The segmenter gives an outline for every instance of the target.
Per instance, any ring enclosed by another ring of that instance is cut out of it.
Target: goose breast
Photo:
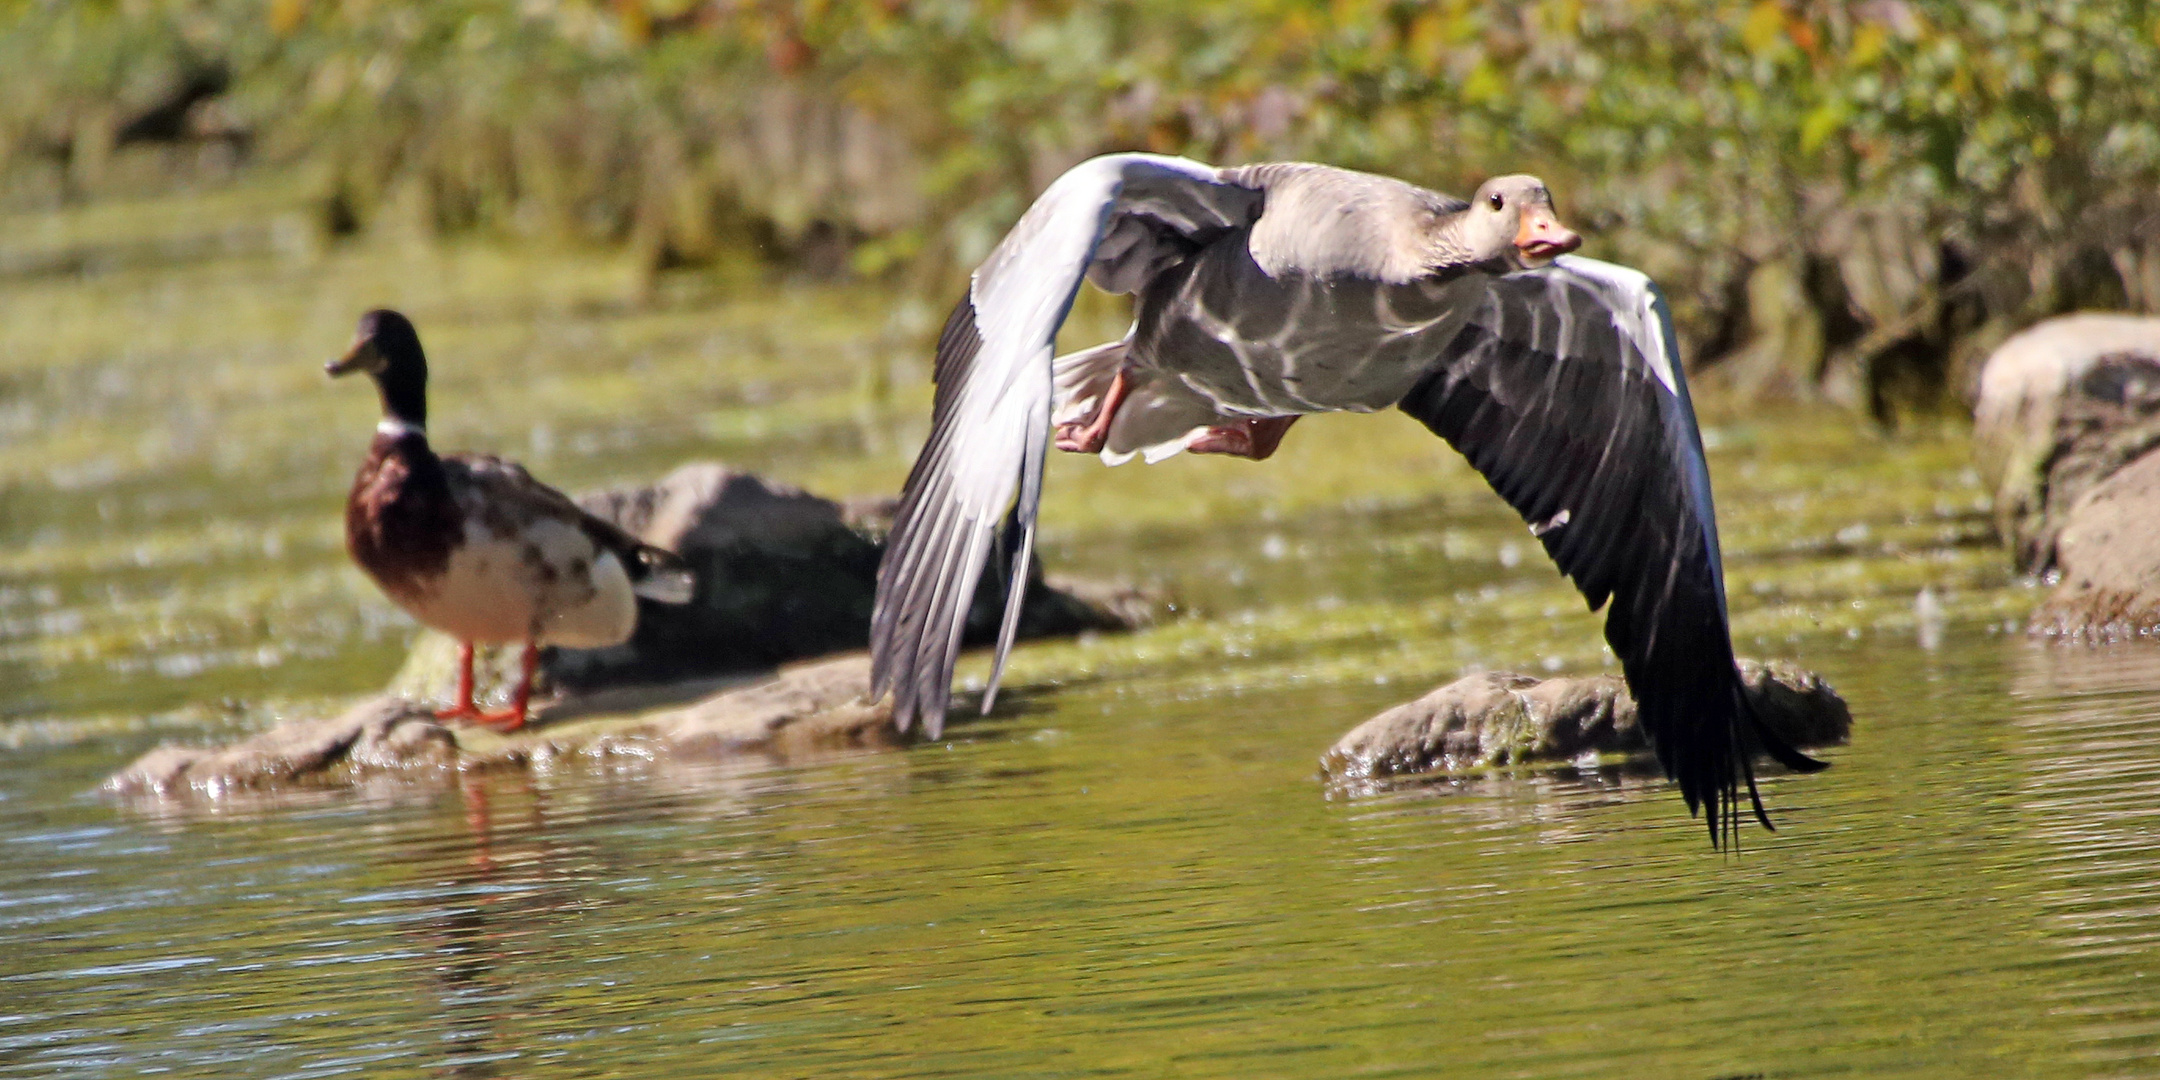
[[[1209,245],[1197,255],[1157,277],[1138,301],[1132,362],[1182,384],[1218,411],[1232,415],[1273,416],[1342,410],[1368,412],[1394,406],[1427,368],[1437,344],[1454,334],[1483,284],[1461,268],[1394,283],[1354,273],[1316,273],[1286,268],[1270,271],[1255,258],[1247,231],[1240,229]]]

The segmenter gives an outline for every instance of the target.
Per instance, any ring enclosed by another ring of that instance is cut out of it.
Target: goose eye
[[[1503,208],[1504,202],[1503,196],[1496,192],[1489,195],[1488,200],[1490,207],[1494,210],[1499,210]]]

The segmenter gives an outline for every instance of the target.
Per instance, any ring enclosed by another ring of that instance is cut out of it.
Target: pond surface
[[[412,628],[342,562],[335,515],[374,402],[318,374],[362,307],[389,301],[412,311],[436,361],[436,430],[447,444],[512,452],[567,488],[648,477],[690,457],[723,457],[834,495],[893,490],[924,430],[923,342],[938,313],[863,291],[801,288],[625,304],[622,270],[591,254],[397,247],[319,253],[240,249],[211,262],[0,282],[0,1075],[435,1076],[2122,1077],[2160,1073],[2160,648],[2069,649],[2029,642],[2016,625],[2038,593],[2006,572],[1958,429],[1880,437],[1831,412],[1706,404],[1739,651],[1814,667],[1850,700],[1856,734],[1818,777],[1771,776],[1763,789],[1780,828],[1718,855],[1669,787],[1634,770],[1532,771],[1342,792],[1318,780],[1317,755],[1359,719],[1472,669],[1589,672],[1608,665],[1597,629],[1515,518],[1443,447],[1401,416],[1302,423],[1270,463],[1189,460],[1112,470],[1068,457],[1050,475],[1046,560],[1053,571],[1146,580],[1177,600],[1177,613],[1145,633],[1024,646],[998,715],[957,725],[944,742],[802,762],[636,762],[468,777],[458,784],[185,804],[119,804],[92,793],[99,779],[163,738],[207,743],[362,695],[389,678]],[[84,215],[0,233],[76,247],[141,221]],[[218,228],[215,200],[178,219]]]

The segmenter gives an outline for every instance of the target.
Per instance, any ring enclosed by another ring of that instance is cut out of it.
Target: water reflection
[[[640,1075],[1536,1076],[2071,1076],[2134,1071],[2155,1046],[2153,767],[2145,727],[2160,705],[2149,653],[2037,649],[1985,627],[2022,598],[1985,554],[1929,545],[1943,522],[1864,513],[1818,492],[1777,535],[1870,528],[1850,542],[1778,547],[1737,499],[1734,611],[1746,645],[1820,669],[1851,702],[1858,726],[1828,774],[1765,779],[1780,830],[1716,855],[1667,783],[1629,769],[1500,773],[1334,798],[1316,781],[1316,756],[1352,723],[1477,664],[1598,668],[1596,622],[1544,563],[1500,555],[1522,526],[1495,506],[1440,497],[1260,515],[1246,542],[1224,543],[1222,523],[1142,527],[1070,546],[1081,568],[1156,567],[1212,618],[1179,620],[1145,634],[1024,649],[1011,708],[936,745],[782,760],[560,759],[533,773],[443,774],[352,789],[114,806],[77,795],[158,731],[70,718],[0,760],[0,1000],[34,1003],[0,1010],[0,1074],[220,1073],[510,1076],[563,1071]]]
[[[1534,1076],[2083,1075],[2133,1071],[2152,1049],[2160,992],[2147,987],[2156,928],[2153,742],[2140,729],[2160,705],[2152,668],[1964,632],[1933,651],[1857,646],[1810,656],[1853,701],[1862,725],[1829,774],[1768,781],[1784,830],[1715,856],[1665,785],[1622,772],[1493,776],[1330,800],[1314,780],[1313,757],[1343,722],[1399,693],[1341,687],[1138,704],[1103,682],[1036,695],[1029,710],[969,727],[953,742],[802,764],[626,762],[455,777],[450,788],[393,795],[363,789],[274,806],[139,814],[38,796],[38,827],[1,800],[15,859],[0,886],[0,994],[36,1002],[0,1025],[0,1073],[220,1072],[509,1076],[553,1070],[751,1075],[1401,1075]]]
[[[450,1076],[484,1078],[502,1075],[501,1065],[520,1056],[518,1049],[501,1041],[500,1030],[518,996],[502,969],[515,939],[501,924],[516,924],[522,914],[547,905],[544,854],[524,850],[512,837],[542,835],[545,818],[538,795],[524,777],[509,778],[516,786],[517,830],[497,840],[497,804],[503,801],[491,793],[489,778],[462,774],[457,786],[472,849],[461,869],[454,860],[445,860],[443,877],[399,895],[398,902],[413,905],[413,918],[399,922],[400,933],[412,939],[412,947],[433,961],[426,966],[439,1007],[433,1013],[446,1054],[434,1067]],[[356,897],[352,901],[366,903],[372,898]],[[508,848],[498,857],[498,843]]]
[[[2160,969],[2160,648],[2140,642],[2105,648],[2036,643],[2021,651],[2014,691],[2021,698],[2014,747],[2028,772],[2020,788],[2022,817],[2036,846],[2040,939],[2058,958],[2048,995],[2051,1011],[2075,1024],[2076,1059],[2102,1068],[2150,1067],[2160,1054],[2160,1003],[2143,990]]]

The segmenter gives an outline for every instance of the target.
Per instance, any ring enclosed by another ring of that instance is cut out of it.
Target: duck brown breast
[[[409,605],[421,599],[428,590],[427,582],[447,571],[452,551],[464,539],[461,515],[438,462],[432,455],[410,454],[398,439],[379,436],[356,476],[346,511],[346,544],[354,561],[394,599]]]

